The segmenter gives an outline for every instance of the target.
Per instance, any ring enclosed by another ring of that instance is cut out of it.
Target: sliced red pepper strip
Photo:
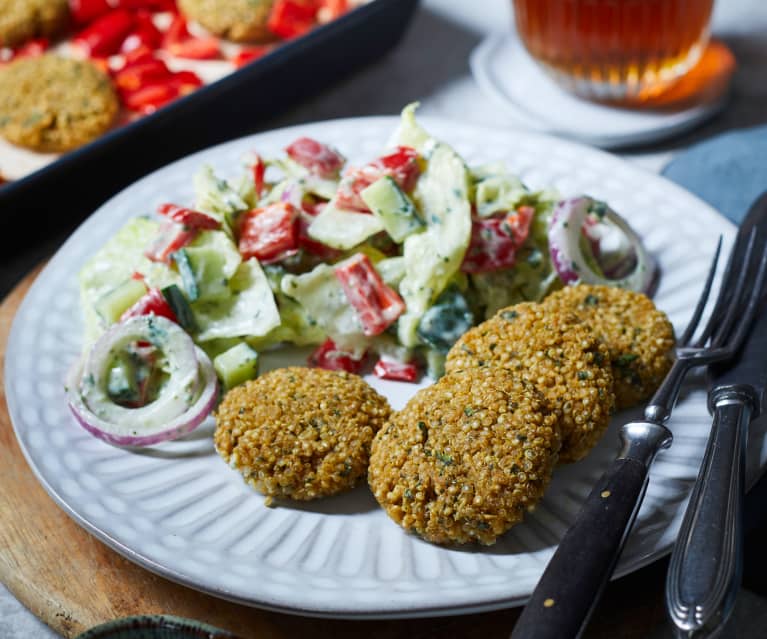
[[[344,371],[352,373],[359,373],[363,366],[365,357],[364,355],[360,358],[356,358],[350,353],[343,351],[329,338],[313,352],[308,359],[309,366],[329,370]]]
[[[329,146],[307,137],[300,137],[286,148],[287,155],[294,161],[307,169],[312,173],[322,178],[332,179],[337,177],[345,162],[344,156]]]
[[[143,87],[149,84],[154,84],[172,77],[172,73],[165,63],[161,60],[156,58],[149,58],[126,66],[122,69],[114,73],[114,81],[119,90],[134,91]]]
[[[108,0],[69,0],[69,5],[70,13],[74,22],[79,25],[84,25],[103,15],[112,11],[115,7],[111,5]]]
[[[164,317],[174,322],[178,323],[178,319],[159,289],[151,289],[120,316],[120,322],[132,317],[152,314]]]
[[[382,358],[375,363],[373,371],[376,376],[382,379],[410,382],[417,382],[419,370],[415,363],[404,363]]]
[[[334,270],[352,307],[356,310],[366,336],[372,336],[380,334],[398,318],[405,311],[405,304],[397,293],[383,282],[382,278],[373,265],[367,255],[358,253],[337,266]]]
[[[167,83],[165,84],[157,84],[147,85],[131,92],[121,92],[121,96],[124,104],[128,109],[136,111],[146,115],[153,113],[158,109],[176,99],[179,95],[177,88]]]
[[[119,9],[110,12],[99,17],[74,37],[73,43],[87,55],[91,57],[106,57],[118,53],[122,44],[126,37],[132,30],[135,24],[135,17],[130,11]]]
[[[220,44],[218,39],[214,37],[198,38],[194,37],[190,37],[182,41],[170,43],[166,46],[166,50],[172,55],[177,57],[191,59],[200,59],[205,60],[218,58],[220,55]]]
[[[186,208],[170,203],[160,204],[157,210],[159,214],[184,226],[189,229],[212,230],[216,230],[221,228],[221,222],[205,213]]]
[[[161,224],[159,235],[151,245],[145,250],[145,256],[150,260],[159,262],[170,263],[170,255],[192,242],[198,233],[196,229],[185,228],[182,224],[177,223],[171,220],[166,220]]]
[[[290,203],[280,202],[262,208],[258,208],[242,214],[240,222],[238,248],[244,259],[255,257],[265,263],[278,261],[296,253],[298,249],[297,239],[297,228],[298,212]]]
[[[316,21],[317,5],[313,2],[302,2],[298,0],[275,0],[267,22],[267,28],[273,33],[285,39],[297,38],[312,29]]]
[[[161,46],[163,39],[163,34],[155,25],[150,14],[145,11],[140,11],[135,14],[135,26],[132,32],[127,35],[121,46],[121,52],[124,53],[141,47],[145,47],[150,50],[155,50]]]
[[[50,41],[46,38],[39,38],[28,41],[14,50],[14,58],[35,57],[41,56],[50,46]]]

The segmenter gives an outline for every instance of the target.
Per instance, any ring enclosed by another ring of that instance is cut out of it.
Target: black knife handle
[[[735,387],[730,387],[734,392],[721,394],[714,401],[714,418],[707,447],[670,562],[666,586],[666,607],[673,624],[687,636],[707,636],[725,623],[732,611],[740,584],[742,570],[743,516],[745,450],[749,422],[751,417],[752,397],[747,393],[739,393]]]
[[[514,629],[511,639],[571,639],[579,636],[611,575],[642,500],[647,484],[649,466],[658,450],[669,445],[671,440],[670,432],[661,425],[642,422],[625,425],[621,431],[624,447],[621,454],[611,465],[593,489],[582,507],[574,524],[569,528],[554,554]]]

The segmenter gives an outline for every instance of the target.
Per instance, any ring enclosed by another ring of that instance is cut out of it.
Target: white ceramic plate
[[[617,416],[608,435],[586,460],[558,470],[546,496],[534,513],[490,548],[445,549],[409,536],[386,517],[364,485],[350,494],[309,503],[265,508],[262,497],[251,490],[212,450],[210,422],[188,438],[139,453],[113,448],[84,432],[68,414],[63,389],[64,373],[77,357],[81,342],[76,275],[85,260],[131,216],[151,213],[160,201],[192,202],[192,176],[202,163],[211,163],[224,175],[236,174],[242,154],[255,148],[264,155],[276,154],[298,135],[308,135],[337,146],[356,163],[378,156],[398,120],[394,118],[369,118],[312,124],[256,135],[203,151],[155,172],[114,197],[81,226],[46,267],[25,298],[13,325],[6,360],[6,394],[17,437],[35,473],[54,500],[82,526],[131,560],[170,579],[217,596],[255,606],[316,616],[381,617],[452,614],[520,605],[529,596],[555,546],[589,490],[617,449],[616,427],[626,415]],[[729,244],[735,234],[732,225],[690,194],[659,177],[646,173],[602,152],[535,134],[502,132],[424,118],[429,131],[453,145],[470,162],[505,160],[532,188],[553,185],[568,195],[587,193],[606,199],[629,219],[659,260],[664,274],[655,300],[679,329],[684,325],[698,294],[719,233]],[[689,387],[674,414],[675,446],[660,455],[652,470],[649,490],[616,574],[628,573],[668,551],[677,531],[681,513],[704,448],[708,421],[703,388]],[[371,379],[400,408],[417,387]],[[284,352],[267,358],[267,365],[285,364],[294,354]],[[758,449],[758,466],[764,465],[767,451]]]
[[[470,59],[473,76],[484,93],[490,97],[517,122],[531,129],[563,136],[605,148],[615,148],[648,143],[672,137],[697,126],[720,111],[726,100],[727,82],[721,83],[721,92],[705,92],[697,103],[673,109],[624,109],[582,100],[568,93],[556,84],[531,57],[517,37],[506,34],[494,34],[489,36],[473,51]]]

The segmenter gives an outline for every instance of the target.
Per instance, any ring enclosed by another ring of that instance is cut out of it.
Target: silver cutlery
[[[701,466],[671,558],[666,585],[666,607],[672,622],[681,637],[704,637],[716,632],[725,624],[732,611],[741,580],[742,558],[742,516],[744,492],[744,466],[749,424],[763,410],[767,383],[767,309],[763,304],[747,338],[736,358],[710,367],[709,407],[713,415],[712,428]],[[762,246],[767,238],[767,192],[752,207],[741,228],[755,234],[757,245]],[[729,306],[737,308],[733,299]]]
[[[575,521],[565,534],[513,630],[512,639],[566,639],[580,636],[613,570],[637,513],[647,486],[649,468],[657,453],[672,443],[672,433],[666,426],[686,373],[691,369],[731,358],[742,344],[757,309],[767,270],[767,253],[753,232],[741,231],[733,248],[716,301],[700,336],[694,337],[706,308],[721,246],[717,249],[703,292],[676,350],[676,359],[662,385],[645,409],[644,420],[626,424],[621,429],[622,450],[588,496]]]

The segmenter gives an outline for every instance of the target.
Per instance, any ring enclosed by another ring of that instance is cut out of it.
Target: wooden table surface
[[[508,637],[519,612],[519,608],[481,614],[411,620],[360,621],[320,620],[258,610],[220,600],[163,579],[126,560],[78,526],[50,498],[31,473],[13,434],[3,390],[4,382],[0,368],[0,580],[31,611],[64,637],[71,637],[99,623],[128,615],[164,613],[197,619],[237,633],[245,638],[280,639],[308,636],[338,639],[365,637],[369,639],[442,639],[449,637],[492,639]],[[660,561],[610,585],[584,637],[592,639],[647,639],[665,626],[662,598],[666,561]],[[11,322],[21,300],[34,278],[35,272],[24,279],[0,306],[0,357],[3,361]]]

